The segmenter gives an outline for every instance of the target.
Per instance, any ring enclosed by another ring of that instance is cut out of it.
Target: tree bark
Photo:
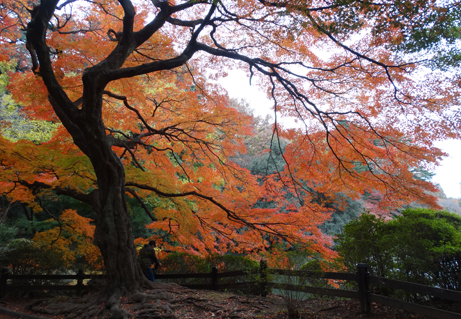
[[[101,252],[104,260],[107,284],[106,285],[107,292],[123,295],[138,289],[145,278],[138,264],[136,250],[134,245],[130,218],[125,199],[125,175],[122,163],[112,151],[110,162],[103,161],[94,167],[98,176],[99,196],[100,206],[96,212],[97,216],[94,240]]]
[[[106,136],[102,121],[98,120],[94,121],[85,121],[87,125],[80,126],[80,130],[83,134],[74,135],[74,141],[85,154],[90,158],[97,177],[98,191],[97,201],[92,205],[97,217],[94,241],[99,248],[103,257],[106,273],[106,292],[111,295],[125,295],[149,284],[143,273],[137,261],[137,254],[133,239],[132,228],[125,195],[125,173],[123,163],[113,151],[109,140]],[[102,102],[96,97],[97,104]]]

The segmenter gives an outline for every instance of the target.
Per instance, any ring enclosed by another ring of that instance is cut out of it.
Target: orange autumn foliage
[[[97,270],[102,268],[102,261],[100,253],[98,249],[93,243],[94,230],[95,226],[91,224],[91,219],[80,216],[75,210],[67,209],[61,214],[59,221],[59,225],[51,229],[44,231],[35,234],[33,240],[41,246],[45,246],[52,247],[59,252],[63,259],[66,263],[65,267],[69,267],[75,262],[77,258],[84,258],[92,269]],[[47,221],[50,222],[55,222],[54,218]]]

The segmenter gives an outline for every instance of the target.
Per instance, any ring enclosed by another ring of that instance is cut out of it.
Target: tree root
[[[76,318],[87,319],[97,318],[124,319],[170,319],[175,318],[174,312],[170,303],[175,301],[173,294],[179,295],[187,288],[183,288],[178,285],[155,285],[155,289],[135,291],[123,298],[120,291],[113,292],[108,296],[100,292],[89,295],[79,298],[70,298],[64,301],[63,300],[43,299],[35,302],[28,306],[30,310],[35,312],[53,316],[64,315],[66,319],[72,319]]]

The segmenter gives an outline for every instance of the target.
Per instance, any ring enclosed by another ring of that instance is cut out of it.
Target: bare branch
[[[135,190],[134,190],[130,188],[125,188],[125,190],[129,193],[139,202],[146,213],[153,222],[158,221],[150,212],[148,208],[145,204],[143,200],[139,197]]]
[[[203,23],[203,21],[205,20],[201,19],[190,21],[186,21],[170,17],[170,18],[167,19],[167,22],[174,25],[188,27],[194,27]]]

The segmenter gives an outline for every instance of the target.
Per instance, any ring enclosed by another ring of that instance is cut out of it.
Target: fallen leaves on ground
[[[270,295],[266,297],[242,295],[226,292],[203,291],[182,288],[170,291],[171,300],[160,301],[172,309],[175,317],[179,319],[204,318],[223,319],[244,319],[248,318],[269,319],[288,319],[285,300],[279,295]],[[394,308],[372,303],[372,313],[368,315],[362,314],[360,310],[360,303],[356,300],[312,299],[306,299],[299,304],[299,319],[352,319],[363,318],[386,319],[422,319],[426,317],[413,314]],[[14,298],[10,297],[0,301],[0,306],[19,312],[39,316],[44,318],[63,319],[64,315],[50,316],[35,313],[30,310],[30,305],[44,299],[29,298]],[[146,307],[135,307],[140,305],[127,298],[121,298],[121,307],[133,313],[136,319],[141,312],[139,317],[146,318]],[[56,302],[68,302],[64,296],[50,298]],[[0,314],[0,318],[11,318],[7,316]]]

